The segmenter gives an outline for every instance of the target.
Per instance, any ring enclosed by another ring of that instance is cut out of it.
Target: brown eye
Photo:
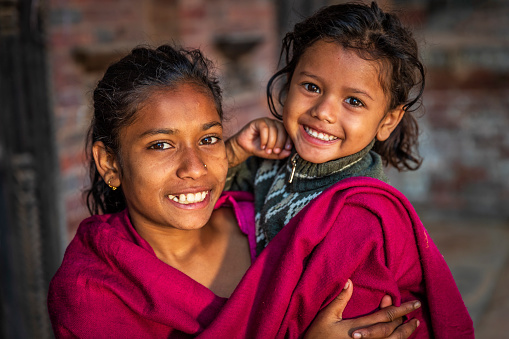
[[[350,97],[346,99],[346,102],[352,106],[356,107],[360,107],[364,106],[363,102],[358,99],[354,97]]]
[[[220,139],[217,137],[213,136],[209,136],[204,138],[203,138],[200,143],[202,145],[211,145],[217,143]]]
[[[161,150],[167,149],[171,147],[171,145],[169,143],[165,142],[159,142],[154,144],[149,147],[150,149]]]
[[[307,83],[303,84],[304,87],[307,91],[320,94],[321,92],[320,88],[316,85],[312,83]]]

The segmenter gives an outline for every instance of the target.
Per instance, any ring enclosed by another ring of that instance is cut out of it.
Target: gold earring
[[[113,186],[110,184],[111,180],[112,179],[110,179],[109,178],[108,185],[114,192],[118,187]]]

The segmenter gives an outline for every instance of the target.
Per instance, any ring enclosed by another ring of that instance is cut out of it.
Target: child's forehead
[[[326,53],[336,54],[341,51],[342,57],[337,59],[337,63],[341,63],[354,59],[360,59],[362,63],[373,70],[377,74],[380,76],[380,80],[386,80],[386,77],[390,76],[392,69],[390,61],[386,58],[378,57],[375,52],[367,48],[360,48],[349,46],[337,41],[330,39],[321,39],[316,41],[304,50],[297,63],[297,65],[302,62],[303,58],[309,60],[316,59],[317,54]],[[327,67],[334,67],[334,63],[330,63]],[[334,46],[339,48],[327,48],[327,46]]]

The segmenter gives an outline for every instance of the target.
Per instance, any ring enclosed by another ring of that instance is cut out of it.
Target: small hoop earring
[[[109,178],[108,185],[114,192],[118,187],[113,186],[110,184],[111,180],[112,179],[110,179]]]

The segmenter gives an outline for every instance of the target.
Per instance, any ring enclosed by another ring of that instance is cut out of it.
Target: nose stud
[[[207,166],[208,165],[204,164],[204,168],[207,168]]]

